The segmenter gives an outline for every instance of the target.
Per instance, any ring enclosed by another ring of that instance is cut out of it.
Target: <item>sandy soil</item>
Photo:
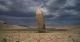
[[[6,42],[7,41],[7,42],[18,42],[19,41],[19,42],[80,42],[80,27],[79,28],[77,27],[77,28],[74,27],[75,28],[67,26],[66,28],[71,28],[71,29],[69,29],[69,31],[53,31],[53,32],[49,32],[49,31],[47,33],[36,33],[37,31],[24,31],[23,30],[22,31],[20,30],[20,31],[12,31],[12,30],[11,31],[0,31],[0,42]],[[9,29],[9,28],[15,28],[15,26],[7,26],[7,25],[2,25],[2,24],[0,26],[2,30],[4,28],[5,29],[5,28],[8,28]],[[16,26],[16,28],[18,28],[18,29],[23,28],[21,27],[19,28],[19,26]],[[63,27],[55,27],[55,28],[63,28]],[[73,29],[72,29],[73,28]]]
[[[23,42],[80,42],[80,34],[75,32],[69,31],[60,32],[58,31],[59,32],[55,31],[57,32],[45,33],[31,33],[31,31],[1,31],[0,34],[0,42],[4,42],[4,40],[5,38],[7,42],[18,42],[16,41]],[[32,30],[32,32],[33,32],[33,31]]]

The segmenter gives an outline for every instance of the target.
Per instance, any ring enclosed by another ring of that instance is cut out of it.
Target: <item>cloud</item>
[[[12,3],[10,0],[0,0],[0,9],[4,11],[9,11],[10,9],[10,5],[11,7]]]
[[[80,3],[77,2],[80,2],[79,0],[51,0],[47,2],[49,3],[46,4],[47,7],[45,8],[49,11],[48,12],[47,11],[48,15],[53,15],[53,17],[51,17],[56,19],[57,18],[66,18],[64,17],[60,17],[62,16],[65,15],[63,16],[68,15],[68,16],[65,17],[68,18],[69,15],[74,17],[76,16],[80,16],[80,7],[79,9],[80,6],[79,5]]]
[[[71,9],[73,8],[77,8],[77,6],[76,5],[78,0],[43,0],[45,1],[44,4],[46,6],[42,7],[42,9],[45,15],[51,15],[60,16],[62,14],[68,13],[75,14],[73,13],[77,14],[80,12],[76,11],[79,9]],[[18,11],[26,13],[29,12],[35,12],[36,5],[37,1],[35,0],[1,0],[0,3],[0,9],[4,11]],[[78,2],[78,4],[79,4],[79,3]]]
[[[79,24],[80,23],[79,20],[80,20],[80,3],[79,3],[80,1],[79,0],[51,0],[47,3],[47,7],[46,7],[48,11],[48,15],[51,16],[51,17],[45,19],[50,22],[45,22],[48,23],[52,25],[52,24],[56,24],[56,22],[55,21],[58,21],[57,23],[59,23],[61,20],[63,24],[65,22],[67,24],[69,23],[69,24]],[[71,21],[73,21],[72,23]],[[54,23],[52,23],[53,21]],[[54,16],[52,17],[52,16]],[[52,16],[51,15],[52,15]],[[67,22],[68,21],[68,22]],[[76,22],[77,21],[77,22]]]
[[[16,11],[10,11],[8,12],[0,11],[1,14],[0,15],[12,16],[13,18],[13,16],[16,17],[35,17],[35,13],[31,12],[25,12],[27,13]]]
[[[31,12],[34,10],[35,4],[32,0],[1,0],[0,3],[0,7],[1,5],[0,9],[6,10],[9,10],[14,11],[12,10],[17,11],[28,12],[32,11]],[[2,8],[3,5],[5,8]],[[7,8],[8,9],[6,9],[6,8]]]
[[[79,19],[80,18],[80,1],[79,0],[45,0],[44,6],[42,7],[42,11],[44,12],[44,15],[46,19],[45,20],[48,21],[49,20],[49,21],[52,21],[51,23],[53,22],[53,20],[56,20],[56,21],[69,20],[69,19]],[[10,21],[16,20],[17,21],[18,18],[20,20],[20,22],[24,22],[24,21],[21,21],[27,18],[30,17],[29,19],[31,19],[32,18],[33,21],[33,17],[35,17],[35,8],[36,8],[36,3],[38,2],[36,0],[0,0],[0,12],[1,14],[0,15],[5,15],[8,16],[8,17],[5,18],[9,19],[7,21],[9,20]],[[26,21],[28,21],[26,20]],[[11,16],[11,17],[10,16]],[[10,17],[10,18],[9,17]],[[20,19],[21,18],[21,19]],[[5,19],[4,19],[5,20]],[[11,20],[10,20],[11,19]]]
[[[78,0],[50,0],[46,5],[47,7],[45,8],[49,11],[48,12],[47,11],[48,15],[52,15],[59,16],[63,14],[69,14],[76,15],[80,13],[79,10],[79,8],[80,10],[79,5],[78,6],[76,5],[80,3],[77,3]]]
[[[36,25],[36,22],[35,17],[17,17],[4,15],[0,15],[0,20],[4,21],[9,24],[18,25]]]

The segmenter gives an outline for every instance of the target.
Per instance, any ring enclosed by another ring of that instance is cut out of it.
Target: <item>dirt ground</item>
[[[58,32],[44,33],[30,33],[30,31],[1,31],[0,34],[0,42],[5,42],[3,41],[12,42],[80,42],[80,33],[78,33],[70,31],[59,32],[58,30]]]

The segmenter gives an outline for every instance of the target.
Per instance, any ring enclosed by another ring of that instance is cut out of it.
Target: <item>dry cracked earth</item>
[[[1,31],[0,34],[0,42],[80,42],[80,32],[79,31],[75,32],[75,30],[70,30],[72,31],[65,31],[61,32],[57,31],[59,32],[55,32],[43,33],[31,33],[28,31]],[[78,30],[80,30],[79,28]]]

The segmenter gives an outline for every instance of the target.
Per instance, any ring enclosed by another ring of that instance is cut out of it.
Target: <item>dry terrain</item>
[[[13,25],[14,26],[10,25],[5,25],[1,24],[0,27],[1,28],[0,31],[0,42],[80,42],[80,27],[78,26],[70,26],[72,27],[67,26],[61,27],[63,26],[59,27],[58,26],[56,27],[52,26],[54,27],[51,27],[51,29],[47,30],[47,33],[37,33],[37,31],[36,30],[32,31],[33,30],[28,31],[30,30],[27,31],[26,27],[17,26]],[[62,29],[65,28],[66,29],[67,27],[67,30],[65,31]],[[11,29],[12,28],[14,29]],[[16,29],[15,30],[15,28],[16,28]],[[53,29],[52,30],[52,28],[53,28]],[[57,29],[54,29],[55,28]],[[51,31],[50,32],[50,30],[51,30]]]
[[[59,31],[54,32],[53,30],[53,32],[43,33],[34,33],[37,31],[22,31],[24,30],[20,31],[0,31],[0,42],[5,42],[3,41],[12,42],[19,42],[17,41],[22,42],[80,42],[80,32],[78,31],[76,31],[77,29],[76,30],[66,31],[59,32]],[[79,31],[80,29],[78,29]]]

